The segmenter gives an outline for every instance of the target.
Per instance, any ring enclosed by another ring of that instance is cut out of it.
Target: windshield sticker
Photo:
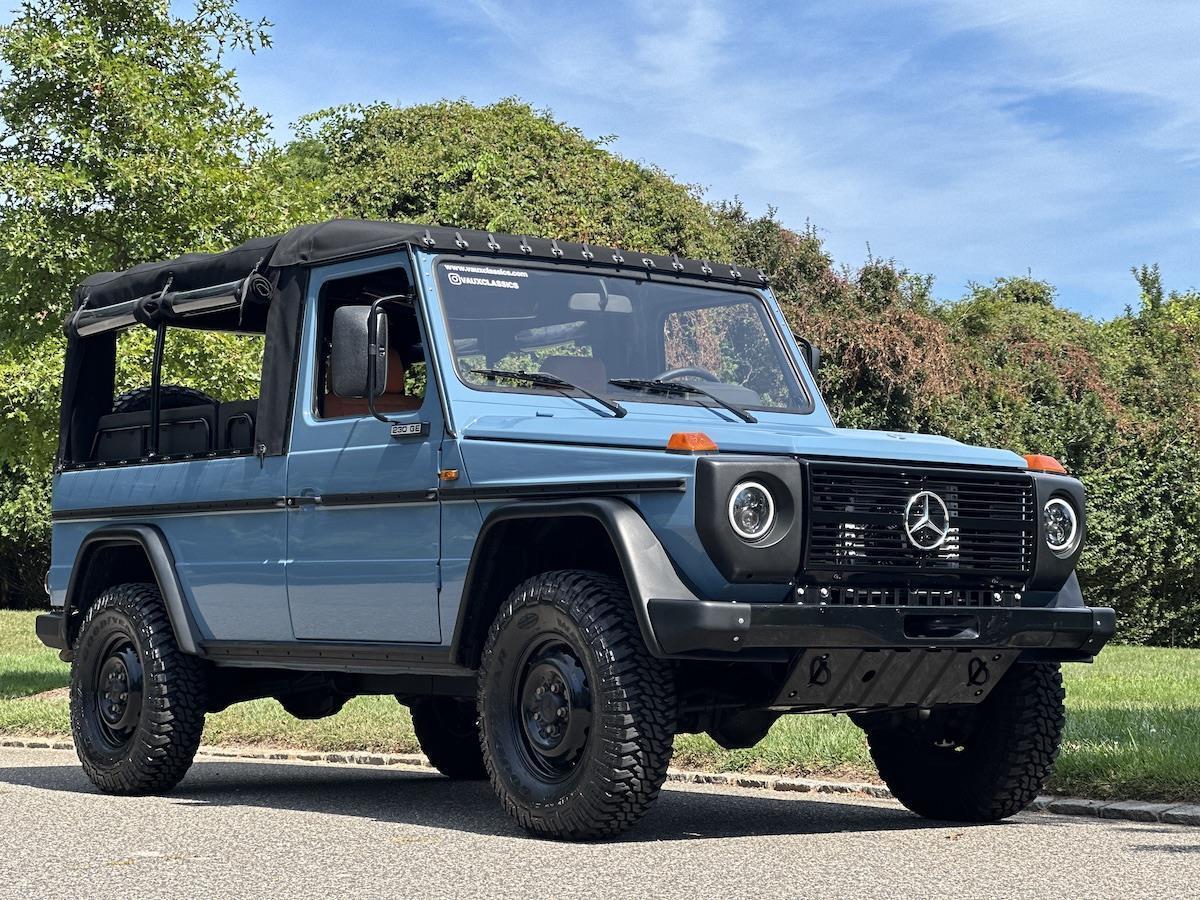
[[[528,278],[529,273],[525,271],[493,267],[451,264],[446,264],[447,279],[451,285],[460,286],[464,285],[520,290],[520,283],[510,279],[519,279]]]

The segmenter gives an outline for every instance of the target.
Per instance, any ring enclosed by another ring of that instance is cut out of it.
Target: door
[[[293,628],[296,638],[335,642],[355,641],[437,643],[442,639],[438,616],[439,504],[436,496],[438,451],[443,425],[435,386],[425,389],[424,335],[411,290],[406,257],[395,255],[343,264],[314,272],[306,310],[303,349],[287,475],[289,501],[286,579]],[[388,304],[389,368],[386,389],[375,405],[379,411],[407,428],[395,429],[373,417],[362,400],[336,397],[329,392],[327,370],[333,309],[346,304],[368,304],[382,296],[401,298]]]

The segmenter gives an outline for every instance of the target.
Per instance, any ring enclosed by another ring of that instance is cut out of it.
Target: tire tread
[[[180,651],[157,586],[149,583],[121,584],[102,592],[88,609],[78,632],[76,649],[85,641],[93,621],[108,611],[117,611],[132,621],[143,658],[144,697],[141,721],[123,758],[111,766],[89,757],[82,710],[81,663],[79,655],[72,668],[70,693],[71,721],[77,752],[86,775],[102,792],[121,795],[141,795],[168,791],[179,783],[190,768],[201,740],[207,702],[207,677],[202,660]]]
[[[868,744],[880,776],[904,806],[927,818],[969,822],[995,822],[1011,816],[1026,808],[1045,787],[1059,750],[1065,719],[1065,693],[1058,664],[1017,664],[978,708],[976,729],[964,752],[950,754],[932,747],[928,740],[897,727],[867,728]]]
[[[489,776],[505,810],[526,830],[541,835],[577,840],[616,835],[635,824],[656,800],[667,775],[675,731],[676,707],[672,670],[666,662],[652,656],[644,645],[625,586],[612,577],[585,570],[561,570],[538,575],[519,585],[500,609],[490,629],[482,654],[478,692],[483,753]],[[580,764],[591,766],[593,777],[585,781],[573,801],[546,808],[528,806],[506,788],[489,751],[484,703],[488,687],[487,675],[499,633],[527,607],[549,602],[573,620],[587,639],[593,662],[599,670],[599,683],[594,685],[593,708],[598,714],[593,726],[602,742],[598,752]]]

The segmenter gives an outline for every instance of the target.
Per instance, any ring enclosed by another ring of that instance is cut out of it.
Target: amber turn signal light
[[[716,443],[704,433],[696,432],[679,432],[671,435],[666,446],[667,452],[684,453],[698,453],[713,452],[718,450]]]
[[[1024,458],[1027,464],[1029,470],[1049,473],[1062,474],[1068,474],[1066,468],[1055,458],[1051,456],[1042,454],[1025,454]]]

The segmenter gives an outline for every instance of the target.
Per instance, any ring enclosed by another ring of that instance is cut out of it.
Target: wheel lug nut
[[[558,718],[563,719],[567,718],[568,710],[564,707],[558,709],[557,714]]]
[[[535,712],[533,716],[534,720],[537,721],[541,721],[541,716],[540,712]]]

